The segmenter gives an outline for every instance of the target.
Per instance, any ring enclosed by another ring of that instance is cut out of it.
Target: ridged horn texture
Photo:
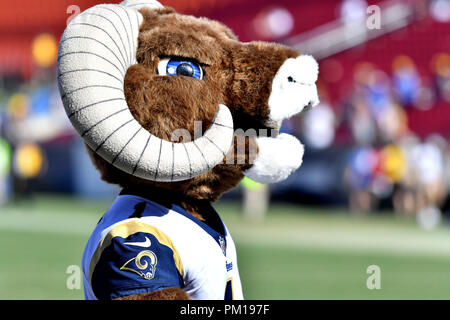
[[[233,120],[229,110],[225,105],[220,105],[210,128],[200,137],[188,142],[175,143],[156,137],[143,128],[130,112],[124,94],[124,78],[128,67],[137,63],[136,56],[139,28],[144,17],[136,10],[144,1],[133,1],[127,0],[121,5],[97,5],[78,15],[67,27],[60,41],[58,57],[58,80],[61,97],[70,121],[89,147],[112,165],[130,174],[148,180],[165,182],[186,180],[199,175],[211,169],[223,160],[232,143],[233,129]]]

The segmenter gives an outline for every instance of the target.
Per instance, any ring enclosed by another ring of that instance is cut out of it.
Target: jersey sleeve
[[[131,219],[111,229],[103,238],[93,255],[90,265],[90,283],[94,293],[98,299],[113,299],[124,296],[155,291],[173,287],[182,288],[183,267],[178,253],[169,237],[160,230],[137,219]]]

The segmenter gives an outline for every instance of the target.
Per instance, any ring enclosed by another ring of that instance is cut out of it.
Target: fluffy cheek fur
[[[232,105],[234,110],[240,115],[234,118],[236,127],[241,128],[246,128],[249,122],[252,123],[252,128],[260,128],[259,124],[264,124],[269,118],[270,108],[269,110],[268,101],[271,91],[272,81],[277,71],[286,59],[296,57],[300,54],[292,49],[278,44],[258,42],[252,42],[248,43],[234,43],[232,47],[233,57],[234,78],[230,88],[230,94],[226,95],[225,105]]]

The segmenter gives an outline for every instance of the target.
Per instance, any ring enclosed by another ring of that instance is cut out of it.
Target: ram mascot
[[[230,29],[215,21],[180,14],[156,1],[146,0],[126,0],[119,4],[103,4],[90,8],[73,19],[64,32],[59,45],[57,77],[62,100],[69,119],[86,144],[89,155],[104,181],[121,186],[122,191],[96,226],[85,248],[82,264],[86,299],[243,299],[235,247],[229,232],[211,204],[225,192],[236,186],[244,176],[261,183],[275,183],[286,178],[301,165],[304,150],[302,144],[293,136],[279,132],[281,121],[317,104],[318,100],[316,85],[319,67],[313,58],[279,44],[260,42],[241,43]]]

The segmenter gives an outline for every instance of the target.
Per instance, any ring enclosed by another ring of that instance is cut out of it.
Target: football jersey
[[[86,245],[82,262],[85,295],[86,299],[112,299],[133,294],[145,293],[175,287],[185,290],[192,299],[243,299],[242,289],[237,264],[236,250],[232,239],[222,220],[223,234],[215,230],[202,221],[196,218],[174,203],[168,208],[141,196],[126,194],[121,194],[116,199],[97,225]]]

